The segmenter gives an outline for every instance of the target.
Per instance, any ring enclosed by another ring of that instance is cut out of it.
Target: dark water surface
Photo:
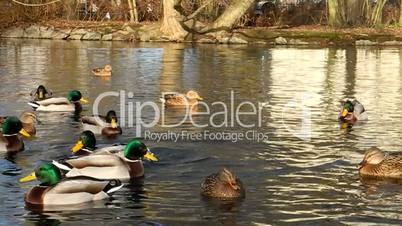
[[[72,89],[79,89],[92,103],[99,94],[106,91],[120,91],[133,92],[134,97],[123,103],[128,109],[133,102],[157,101],[161,92],[197,90],[208,105],[216,101],[230,102],[230,91],[234,91],[236,104],[247,101],[264,103],[261,118],[262,127],[244,128],[235,123],[234,127],[214,128],[210,125],[205,128],[197,128],[188,122],[171,129],[159,125],[142,131],[165,132],[191,131],[198,134],[205,131],[245,133],[249,130],[269,135],[265,141],[243,140],[238,142],[182,139],[177,142],[148,140],[144,141],[161,160],[156,163],[145,162],[146,178],[143,186],[128,185],[114,195],[114,199],[81,206],[62,211],[56,210],[39,214],[24,209],[23,195],[34,183],[20,184],[17,179],[33,170],[40,162],[67,156],[82,129],[76,117],[67,113],[40,113],[37,138],[26,141],[26,150],[12,159],[0,158],[0,225],[60,224],[111,225],[137,224],[148,225],[234,225],[295,224],[300,225],[369,224],[400,224],[402,216],[402,185],[382,182],[362,182],[357,173],[357,163],[361,161],[366,148],[375,145],[389,151],[398,151],[402,142],[402,49],[394,48],[331,49],[291,48],[268,48],[264,46],[233,46],[165,44],[145,44],[24,40],[0,40],[0,115],[17,115],[28,108],[29,92],[39,84],[43,84],[62,96]],[[213,202],[200,199],[199,186],[202,178],[223,166],[229,166],[243,181],[247,190],[246,199],[240,202]],[[336,119],[340,100],[346,97],[357,97],[365,106],[369,115],[369,122],[348,129],[341,129]],[[113,77],[109,80],[92,77],[89,69],[107,64],[113,65]],[[134,128],[124,128],[124,135],[113,141],[98,136],[99,146],[127,141],[137,135]],[[101,102],[100,113],[115,108],[120,114],[120,106],[117,98],[108,98]],[[182,111],[175,109],[168,109],[165,120],[170,123],[181,121]],[[145,108],[139,118],[152,121],[153,111]],[[194,121],[208,123],[208,116],[196,116]],[[257,121],[256,117],[244,116],[243,121],[249,123]],[[91,114],[92,109],[90,104],[82,114]],[[306,133],[298,134],[299,128],[307,128]],[[312,120],[303,122],[302,117]]]

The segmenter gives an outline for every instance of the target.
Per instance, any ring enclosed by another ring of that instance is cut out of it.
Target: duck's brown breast
[[[137,161],[133,162],[126,162],[128,166],[130,178],[139,178],[144,176],[144,169],[142,161]]]

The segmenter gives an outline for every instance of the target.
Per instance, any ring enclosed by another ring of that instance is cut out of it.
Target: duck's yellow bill
[[[342,114],[341,112],[342,117],[344,117],[348,114],[348,110],[347,109],[343,109]]]
[[[19,182],[23,183],[26,182],[32,181],[36,179],[36,175],[35,172],[32,172],[31,174],[25,177],[20,179]]]
[[[152,152],[148,151],[147,152],[144,156],[144,158],[145,158],[151,161],[158,161],[158,160]]]
[[[43,98],[43,92],[41,90],[39,93],[39,98]]]
[[[198,96],[197,100],[203,100],[203,98],[199,97]]]
[[[113,128],[117,128],[117,123],[115,119],[112,119],[111,122],[111,127]]]
[[[82,149],[84,146],[84,145],[80,139],[71,150],[74,154],[75,153]]]
[[[89,101],[82,97],[80,100],[81,103],[85,103],[83,104],[89,103]]]
[[[26,137],[31,137],[31,136],[26,130],[22,128],[19,132],[20,134]]]

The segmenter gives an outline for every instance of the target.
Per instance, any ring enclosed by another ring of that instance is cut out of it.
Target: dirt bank
[[[229,33],[198,35],[189,35],[185,41],[186,42],[233,44],[257,44],[280,45],[302,45],[325,46],[353,45],[376,46],[402,46],[402,28],[355,28],[335,29],[324,26],[299,26],[301,27],[285,28],[272,27],[264,28],[246,28],[236,29]],[[9,27],[0,31],[0,37],[5,38],[22,38],[45,39],[80,40],[105,41],[170,41],[160,36],[158,23],[148,24],[132,24],[115,22],[111,23],[93,22],[84,22],[80,21],[74,22],[68,22],[60,21],[49,21],[32,24],[20,24]]]

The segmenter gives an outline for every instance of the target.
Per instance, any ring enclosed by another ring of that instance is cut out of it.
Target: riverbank
[[[350,28],[336,29],[324,26],[301,26],[299,27],[288,28],[270,27],[266,28],[259,27],[236,29],[229,33],[225,33],[218,35],[192,35],[184,41],[192,42],[216,44],[256,44],[279,45],[342,46],[342,45],[373,46],[402,46],[402,29],[397,27],[377,28]],[[104,41],[127,41],[136,42],[141,41],[146,42],[150,41],[161,42],[169,41],[169,39],[162,37],[159,31],[159,23],[131,24],[120,22],[107,23],[99,22],[81,22],[48,21],[35,24],[18,24],[0,31],[0,38],[29,38],[34,39],[77,40]]]

